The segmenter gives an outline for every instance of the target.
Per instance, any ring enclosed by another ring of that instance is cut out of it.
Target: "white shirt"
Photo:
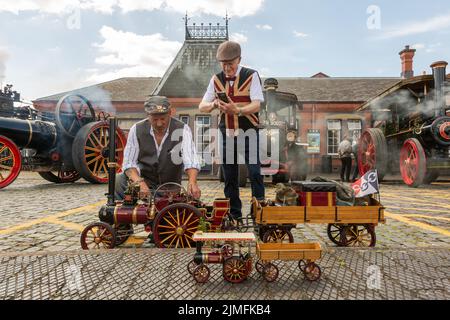
[[[260,80],[258,75],[256,71],[252,76],[252,80],[250,88],[250,98],[252,102],[258,100],[261,102],[264,102],[264,97]],[[211,79],[206,92],[203,98],[203,102],[211,102],[215,100],[216,99],[214,81],[214,75]],[[236,75],[239,74],[242,68],[243,67],[239,66]],[[233,85],[234,81],[230,81],[230,85]]]
[[[201,170],[200,162],[197,157],[196,149],[194,144],[190,127],[188,125],[184,125],[183,130],[183,137],[181,145],[182,161],[183,159],[184,170],[193,169]],[[140,175],[140,169],[138,163],[139,145],[136,133],[136,124],[131,127],[129,132],[126,146],[124,152],[124,158],[122,166],[123,173],[128,169],[133,168],[137,169]],[[153,126],[150,128],[150,134],[153,138],[157,149],[157,153],[158,159],[163,145],[168,136],[169,130],[167,129],[160,145],[158,145],[154,134]]]

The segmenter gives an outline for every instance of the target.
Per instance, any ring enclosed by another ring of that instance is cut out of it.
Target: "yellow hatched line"
[[[442,217],[438,217],[425,215],[415,214],[403,214],[402,216],[406,217],[410,217],[415,218],[413,217],[422,218],[435,220],[439,220],[446,221],[450,222],[450,218]]]
[[[440,228],[424,223],[416,221],[414,221],[402,215],[397,214],[393,214],[385,211],[385,216],[413,226],[417,227],[421,229],[438,233],[448,237],[450,237],[450,231]]]
[[[394,209],[409,210],[413,210],[429,212],[435,212],[447,214],[450,214],[447,210],[443,209],[443,210],[432,209],[420,208],[400,207],[396,206],[387,205],[385,206],[389,209]]]
[[[51,223],[61,225],[68,229],[70,229],[81,232],[84,230],[85,226],[78,224],[61,220],[59,220],[55,218],[49,218],[44,222]]]
[[[147,238],[147,237],[130,236],[124,244],[125,245],[140,245],[144,243]]]
[[[59,218],[79,213],[85,211],[96,209],[100,205],[104,204],[104,201],[99,201],[99,202],[85,206],[65,211],[49,216],[37,219],[32,220],[25,223],[13,226],[6,229],[0,230],[0,235],[8,234],[16,232],[20,230],[27,229],[35,225],[46,222],[62,224],[63,221],[57,220],[55,219]],[[75,228],[74,224],[67,223],[68,226]]]
[[[398,200],[405,200],[412,201],[413,204],[415,202],[427,204],[431,206],[441,207],[444,208],[450,208],[450,205],[443,204],[439,205],[435,202],[431,202],[434,200],[429,200],[427,201],[415,198],[405,197],[398,196],[398,197],[389,197],[384,196],[384,198],[391,198],[390,201],[394,201],[398,202]],[[381,196],[381,200],[383,203],[383,193]],[[438,199],[435,199],[435,200],[439,200]],[[439,199],[440,200],[442,200],[443,199]]]

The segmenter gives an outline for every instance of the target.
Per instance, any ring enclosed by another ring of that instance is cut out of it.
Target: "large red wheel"
[[[107,166],[109,154],[109,124],[106,122],[94,122],[86,125],[79,130],[74,140],[72,148],[72,152],[74,167],[84,179],[92,183],[108,183],[108,166]],[[125,136],[121,130],[117,128],[116,135],[116,161],[119,165],[118,172],[120,172],[123,159],[123,155],[126,142]]]
[[[19,150],[15,143],[9,139],[3,136],[0,136],[0,189],[4,188],[10,184],[16,179],[20,172],[21,168],[21,155]]]
[[[155,245],[160,248],[190,248],[195,247],[195,243],[192,238],[193,234],[198,230],[201,213],[198,209],[190,205],[178,203],[180,204],[174,204],[166,207],[158,213],[153,223],[153,234]]]
[[[226,281],[233,283],[240,283],[247,279],[248,275],[248,267],[246,261],[242,258],[232,257],[227,259],[223,265],[223,275]]]
[[[407,139],[404,143],[400,153],[400,170],[403,180],[408,186],[413,187],[417,187],[424,183],[427,168],[426,167],[426,156],[423,148],[419,141],[414,138],[410,138],[412,139]]]
[[[387,145],[386,140],[383,133],[380,129],[376,128],[371,128],[364,131],[360,139],[359,145],[358,156],[358,163],[360,175],[364,175],[368,171],[376,169],[378,173],[378,179],[382,180],[386,173],[387,169],[388,158]]]

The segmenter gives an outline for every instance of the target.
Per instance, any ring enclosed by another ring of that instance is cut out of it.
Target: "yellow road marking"
[[[433,206],[445,208],[450,208],[450,205],[443,204],[439,205],[435,202],[429,202],[434,200],[432,199],[431,199],[427,201],[415,198],[405,197],[399,196],[395,197],[391,196],[384,196],[384,198],[391,198],[392,200],[396,200],[398,203],[398,200],[409,200],[413,202],[415,202],[427,204]],[[381,197],[381,201],[383,202],[383,194]],[[441,199],[434,199],[435,201],[439,200],[443,200]]]
[[[425,215],[415,214],[403,214],[402,216],[406,217],[410,217],[415,218],[413,217],[421,218],[430,219],[446,221],[450,222],[450,218],[442,217],[438,217]]]
[[[147,238],[147,237],[130,236],[124,244],[125,245],[140,245],[144,243]]]
[[[51,223],[61,225],[68,229],[70,229],[81,232],[84,230],[85,226],[78,224],[66,221],[55,219],[57,218],[49,218],[44,222]]]
[[[71,215],[85,211],[96,209],[100,205],[104,204],[104,201],[99,201],[99,202],[85,206],[72,209],[65,211],[49,216],[37,219],[32,220],[28,222],[10,227],[6,229],[0,230],[0,235],[13,233],[20,230],[29,228],[34,225],[47,222],[54,223],[57,218],[59,218]],[[60,225],[61,220],[57,220]]]
[[[424,230],[431,231],[450,237],[450,231],[440,228],[424,223],[416,221],[414,221],[401,215],[395,214],[390,213],[385,211],[385,216],[399,221],[419,228]]]
[[[389,209],[393,208],[392,209],[410,210],[424,211],[427,212],[435,212],[447,214],[450,214],[450,212],[446,211],[445,209],[441,210],[434,209],[418,208],[412,208],[402,207],[387,205],[385,206]]]

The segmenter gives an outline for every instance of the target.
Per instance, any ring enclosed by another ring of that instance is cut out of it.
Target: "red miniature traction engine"
[[[151,233],[156,246],[160,248],[191,248],[195,246],[193,235],[198,229],[201,223],[208,226],[209,231],[216,232],[233,228],[228,216],[229,208],[229,199],[216,199],[210,207],[199,201],[192,199],[181,185],[174,183],[167,183],[160,186],[150,195],[142,195],[139,191],[139,187],[132,185],[128,186],[123,201],[116,201],[114,196],[115,184],[115,169],[117,165],[112,157],[108,164],[109,171],[108,202],[99,211],[100,222],[96,222],[89,225],[81,232],[81,245],[83,249],[98,249],[102,248],[109,249],[124,243],[134,232],[133,225],[144,225],[147,232]],[[110,118],[110,130],[114,130],[116,126],[116,119]],[[110,148],[114,148],[115,140],[110,139]]]

